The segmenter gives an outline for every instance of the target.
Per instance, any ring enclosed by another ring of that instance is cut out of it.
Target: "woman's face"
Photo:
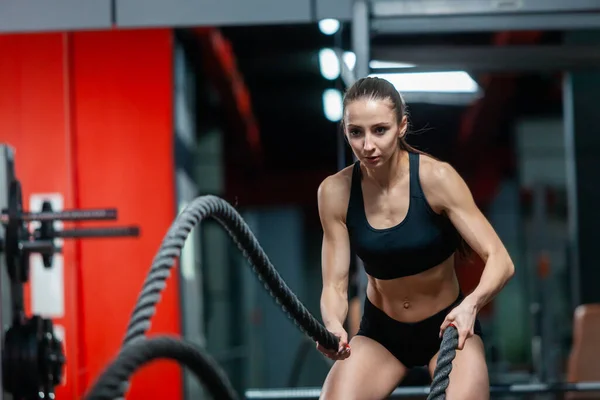
[[[344,118],[345,134],[356,157],[368,168],[374,168],[387,162],[399,148],[398,141],[406,129],[406,119],[402,120],[401,126],[399,126],[393,104],[390,100],[364,98],[353,101],[346,106]]]

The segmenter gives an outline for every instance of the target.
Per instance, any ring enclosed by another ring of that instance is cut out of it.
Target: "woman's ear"
[[[405,137],[407,132],[408,124],[407,116],[405,115],[404,115],[399,125],[398,131],[399,135],[398,138],[401,139]]]
[[[343,119],[340,123],[339,128],[339,134],[341,134],[344,138],[345,142],[349,144],[348,138],[346,134],[345,123],[344,125]]]

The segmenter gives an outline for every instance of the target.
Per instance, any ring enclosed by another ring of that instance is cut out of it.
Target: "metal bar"
[[[203,1],[177,0],[116,0],[116,24],[120,27],[154,27],[223,26],[251,26],[271,24],[292,24],[313,22],[311,6],[311,0],[255,0],[251,1],[235,0]]]
[[[78,0],[56,0],[50,1],[28,0],[21,0],[17,1],[0,1],[0,32],[4,33],[21,32],[29,33],[34,32],[103,29],[110,29],[112,25],[112,10],[113,2],[109,0],[82,1]]]
[[[538,380],[543,381],[548,379],[547,371],[548,353],[550,349],[547,342],[548,334],[545,330],[545,325],[544,321],[548,316],[546,304],[544,304],[544,289],[545,283],[539,275],[538,264],[538,258],[545,247],[546,217],[546,194],[544,185],[537,182],[533,184],[533,214],[532,223],[533,239],[531,244],[535,255],[533,262],[536,264],[531,269],[534,276],[532,280],[532,300],[530,307],[532,326],[532,349],[533,373]]]
[[[532,13],[552,13],[600,11],[600,4],[595,0],[571,0],[567,1],[561,0],[494,0],[490,1],[472,0],[404,0],[400,1],[373,1],[372,12],[374,17],[419,16],[462,15],[500,14],[513,13],[517,14]]]
[[[137,237],[140,233],[139,227],[135,226],[127,226],[123,227],[114,227],[92,228],[82,228],[66,229],[54,232],[54,236],[58,238],[98,238],[121,237]]]
[[[24,252],[30,253],[53,254],[56,250],[56,249],[52,240],[38,240],[34,241],[28,241],[21,243],[21,247]]]
[[[117,210],[112,208],[107,209],[82,209],[58,211],[24,212],[21,217],[25,221],[52,221],[56,220],[69,221],[92,220],[113,220],[117,219]]]
[[[368,76],[369,72],[369,63],[371,59],[370,50],[371,27],[368,2],[364,0],[356,0],[353,5],[353,15],[351,37],[352,35],[352,47],[356,57],[356,62],[354,70],[355,78],[358,79]]]
[[[597,69],[600,65],[600,50],[599,46],[583,45],[534,46],[524,45],[522,46],[461,46],[457,47],[423,46],[416,47],[408,46],[372,46],[372,59],[416,64],[418,68],[384,69],[377,69],[377,73],[392,72],[414,72],[418,70],[468,70],[493,71],[504,70],[558,71],[584,69]]]
[[[9,191],[10,183],[14,178],[14,148],[5,144],[0,144],[0,210],[8,208],[9,200]],[[0,322],[4,328],[11,325],[13,318],[13,313],[11,295],[12,291],[11,284],[6,263],[6,258],[4,253],[0,253]],[[6,236],[5,229],[0,229],[0,241],[3,249]],[[4,357],[4,340],[0,340],[0,356]],[[0,400],[5,399],[4,390],[0,390]],[[0,362],[0,376],[3,376],[2,366]]]
[[[343,57],[343,49],[337,47],[333,49],[337,56],[341,71],[340,75],[343,82],[346,87],[350,87],[356,80],[356,76],[354,75],[354,71],[349,69],[348,65],[344,62]]]
[[[534,383],[503,385],[495,385],[490,387],[490,393],[494,395],[533,394],[553,393],[576,392],[591,392],[600,391],[600,382],[581,382],[579,383],[560,383],[554,384]],[[282,400],[287,399],[306,400],[319,398],[321,389],[317,387],[306,387],[308,388],[270,389],[250,389],[245,392],[245,399],[278,399]],[[415,386],[413,387],[400,387],[394,390],[389,398],[394,399],[415,396],[428,395],[430,390],[430,386]]]
[[[539,14],[518,14],[508,15],[504,14],[490,15],[461,15],[427,16],[416,16],[381,19],[382,18],[372,18],[372,32],[380,35],[391,34],[416,34],[423,33],[428,34],[451,33],[484,32],[511,31],[554,30],[583,30],[600,28],[600,12],[589,12],[585,13]]]
[[[570,271],[571,285],[572,307],[574,308],[581,303],[581,267],[579,261],[580,257],[579,246],[579,204],[578,187],[577,160],[578,155],[575,140],[576,131],[575,122],[575,103],[573,81],[573,75],[569,72],[563,77],[563,116],[566,178],[567,202],[568,215],[567,220],[568,228],[568,270]]]

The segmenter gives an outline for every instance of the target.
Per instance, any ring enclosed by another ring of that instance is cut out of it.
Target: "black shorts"
[[[407,368],[426,366],[439,350],[441,339],[439,335],[440,327],[448,313],[461,302],[464,297],[461,293],[457,299],[452,304],[436,314],[424,320],[413,323],[401,322],[390,317],[369,301],[368,297],[365,298],[364,310],[358,335],[368,337],[380,343]],[[481,338],[482,334],[480,322],[476,319],[473,332]]]

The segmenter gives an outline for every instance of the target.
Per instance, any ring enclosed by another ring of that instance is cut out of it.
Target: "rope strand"
[[[119,395],[122,381],[129,381],[137,370],[155,360],[162,359],[170,359],[178,362],[191,370],[198,380],[202,382],[213,399],[232,400],[238,400],[238,396],[234,390],[227,376],[212,357],[193,344],[181,339],[164,335],[146,339],[127,346],[103,373],[86,396],[86,400],[111,400]]]
[[[458,332],[454,326],[448,326],[444,331],[442,340],[432,381],[430,392],[426,400],[445,400],[446,396],[446,391],[449,384],[449,376],[452,369],[452,363],[455,357],[456,351],[458,344]]]
[[[237,211],[225,200],[213,195],[206,195],[194,199],[177,217],[165,236],[158,252],[154,259],[129,322],[122,348],[144,338],[151,325],[151,319],[156,311],[156,306],[166,285],[166,281],[192,229],[206,218],[211,217],[220,223],[247,259],[252,268],[269,293],[302,332],[327,349],[338,350],[339,339],[332,334],[311,314],[290,289],[274,267],[248,226]],[[123,395],[127,389],[127,382],[123,382]]]

